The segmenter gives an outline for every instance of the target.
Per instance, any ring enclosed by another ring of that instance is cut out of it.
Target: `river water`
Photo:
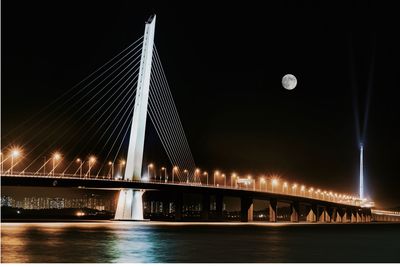
[[[40,223],[1,223],[1,262],[26,263],[46,262],[67,263],[90,262],[95,263],[130,262],[151,263],[190,262],[240,262],[265,262],[400,262],[400,224],[284,224],[254,223],[250,224],[230,223],[196,223],[116,222],[44,222]]]

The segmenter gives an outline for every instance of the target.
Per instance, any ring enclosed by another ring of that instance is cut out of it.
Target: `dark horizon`
[[[208,171],[219,169],[229,173],[233,171],[243,174],[278,174],[290,181],[338,191],[358,193],[358,155],[357,120],[361,122],[358,128],[365,129],[365,191],[377,204],[388,208],[400,206],[397,189],[400,185],[397,172],[400,128],[398,122],[399,107],[397,97],[399,89],[395,79],[398,75],[399,42],[395,35],[397,25],[395,17],[388,16],[383,20],[379,19],[379,6],[373,1],[353,1],[346,5],[319,4],[313,1],[287,1],[277,4],[243,6],[238,4],[222,5],[213,4],[192,6],[173,3],[163,4],[153,2],[139,3],[118,0],[112,4],[99,2],[17,2],[3,2],[2,15],[2,57],[2,135],[6,134],[31,115],[53,100],[142,35],[145,22],[152,13],[157,14],[155,41],[197,166]],[[145,160],[165,163],[165,156],[160,156],[157,136],[153,131],[145,144],[150,150]],[[281,79],[287,73],[294,74],[299,82],[292,92],[282,88]],[[2,146],[22,143],[25,139],[12,137],[2,138]],[[67,156],[71,159],[77,154],[73,149]],[[371,92],[369,106],[367,102],[369,86]],[[92,147],[86,154],[97,152]],[[363,119],[369,109],[369,117]]]

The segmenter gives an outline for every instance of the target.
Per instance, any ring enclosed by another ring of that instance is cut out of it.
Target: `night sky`
[[[263,5],[248,1],[238,4],[231,1],[225,4],[213,2],[157,3],[150,1],[24,1],[2,1],[2,135],[6,133],[96,69],[143,34],[144,23],[152,12],[157,14],[155,41],[197,166],[207,170],[219,169],[228,173],[234,171],[244,174],[278,174],[292,181],[342,192],[358,192],[358,160],[357,120],[362,130],[366,120],[365,143],[366,192],[379,206],[390,207],[400,206],[399,190],[400,182],[398,174],[400,141],[398,86],[400,54],[398,32],[399,21],[390,12],[394,7],[380,6],[370,1],[346,1],[346,4],[320,3],[316,1],[267,1]],[[290,92],[281,86],[281,78],[288,73],[294,74],[298,80],[298,86]],[[2,146],[23,141],[2,137]],[[370,87],[370,102],[366,106]],[[369,106],[369,117],[364,118]]]

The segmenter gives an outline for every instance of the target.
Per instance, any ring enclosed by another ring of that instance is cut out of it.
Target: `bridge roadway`
[[[222,218],[223,197],[225,196],[241,198],[241,221],[245,222],[253,220],[253,199],[269,200],[269,217],[271,222],[277,221],[277,206],[278,202],[288,203],[291,207],[291,222],[299,222],[300,205],[306,206],[307,221],[312,222],[371,222],[371,209],[359,206],[354,203],[348,203],[332,201],[291,194],[287,194],[246,188],[239,188],[186,183],[177,183],[154,181],[137,181],[119,180],[100,178],[87,178],[59,176],[40,176],[25,174],[11,175],[9,174],[1,176],[1,186],[19,186],[62,187],[93,189],[104,189],[119,190],[124,188],[165,191],[175,196],[176,216],[177,221],[181,219],[181,208],[183,204],[183,193],[202,194],[202,220],[208,220],[211,195],[215,196],[216,202],[216,213]]]

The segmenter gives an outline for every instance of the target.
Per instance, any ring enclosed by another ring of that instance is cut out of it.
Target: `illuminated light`
[[[208,175],[208,173],[206,172],[204,172],[203,175]]]
[[[89,159],[90,164],[91,163],[95,163],[96,161],[96,157],[94,156],[90,156]]]
[[[194,171],[197,173],[201,172],[200,171],[200,169],[198,168]]]
[[[124,160],[122,160],[121,159],[120,164],[124,166],[126,163],[126,161]]]
[[[284,182],[283,185],[285,188],[289,186],[288,185],[287,182]]]
[[[292,188],[295,189],[297,188],[297,184],[295,184],[297,183],[293,184]]]
[[[174,171],[177,171],[178,169],[177,165],[176,167],[175,165],[173,168]]]
[[[78,157],[76,160],[77,163],[80,163],[81,161],[80,157],[79,159]]]
[[[148,166],[149,168],[153,168],[154,166],[153,162],[152,164],[151,162]]]
[[[162,167],[161,170],[165,170],[165,167]]]
[[[86,214],[84,212],[80,212],[80,211],[76,213],[76,216],[83,216]]]
[[[184,172],[185,173],[187,173],[189,171],[185,169]]]
[[[215,175],[219,175],[220,173],[217,169],[214,173]]]
[[[236,177],[237,175],[234,171],[231,175],[232,177]]]
[[[247,176],[248,179],[252,179],[252,176],[250,175]]]
[[[265,183],[265,178],[264,177],[260,177],[260,181],[263,183]]]
[[[21,154],[21,149],[17,148],[13,148],[11,151],[12,158],[13,157],[19,157]]]
[[[277,185],[278,184],[278,180],[275,178],[273,179],[272,180],[272,185]]]
[[[112,166],[110,165],[114,164],[110,161],[108,163],[108,165]]]
[[[60,160],[61,158],[61,154],[59,152],[55,152],[54,154],[53,152],[53,159],[56,160]]]

